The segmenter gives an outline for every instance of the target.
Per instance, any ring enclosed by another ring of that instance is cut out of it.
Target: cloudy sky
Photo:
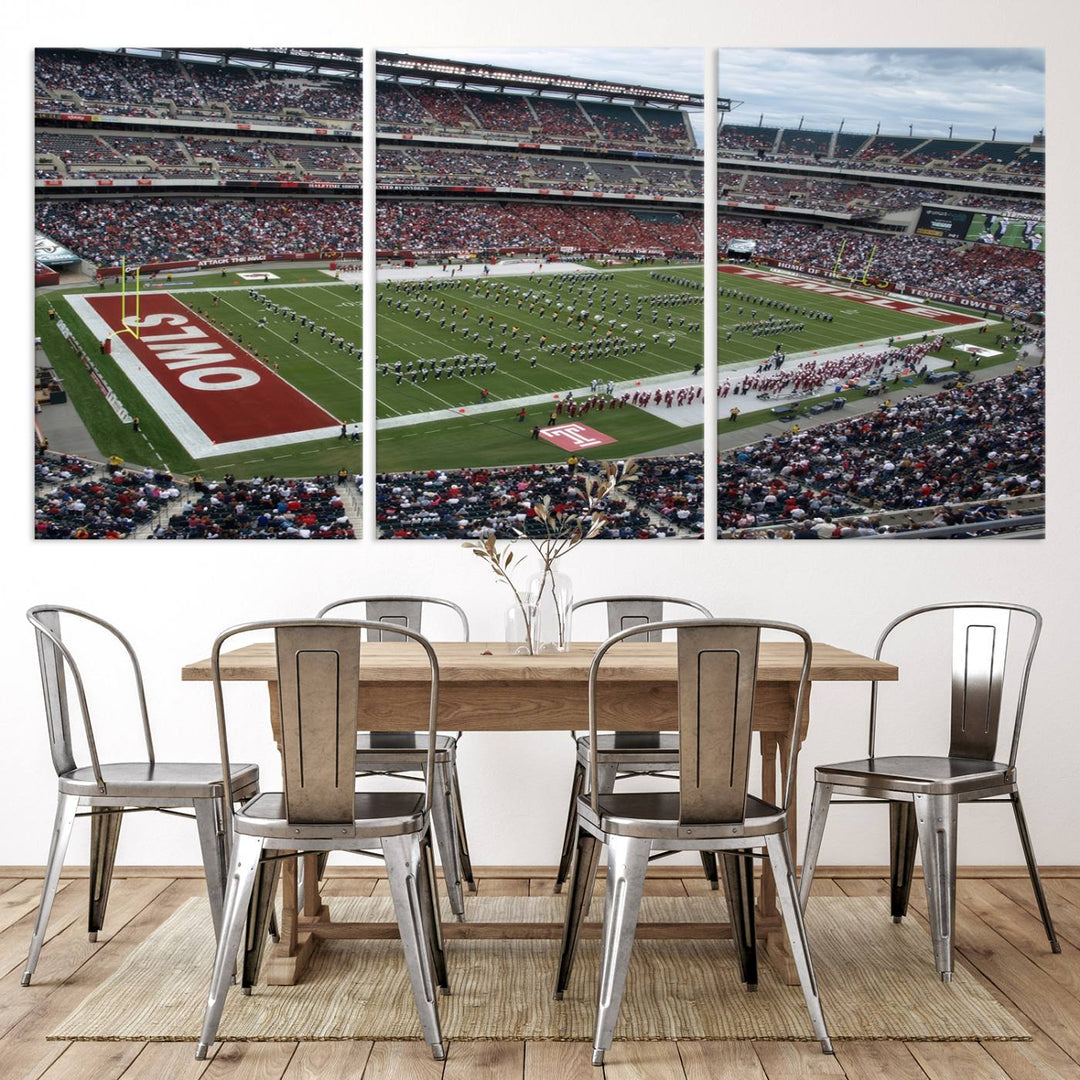
[[[911,124],[916,135],[946,136],[951,124],[956,137],[989,138],[995,126],[999,139],[1027,139],[1044,128],[1044,52],[1036,49],[947,48],[913,49],[721,49],[719,55],[719,93],[744,103],[729,116],[733,122],[756,123],[763,112],[765,126],[797,125],[801,116],[805,116],[804,128],[832,129],[843,119],[845,131],[872,132],[880,121],[882,132],[906,135]]]

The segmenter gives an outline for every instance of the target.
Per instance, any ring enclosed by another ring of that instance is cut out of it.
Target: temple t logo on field
[[[540,437],[565,450],[575,451],[588,449],[617,441],[613,438],[585,424],[575,422],[541,429]]]

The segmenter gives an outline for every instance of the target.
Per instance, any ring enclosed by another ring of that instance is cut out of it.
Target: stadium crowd
[[[719,523],[722,531],[811,522],[819,536],[832,535],[836,518],[876,511],[909,510],[1043,493],[1045,481],[1044,409],[1045,405],[1045,368],[1037,367],[929,396],[910,397],[896,404],[885,403],[873,413],[773,438],[729,452],[719,463]]]
[[[230,475],[221,481],[205,481],[196,474],[187,483],[149,467],[140,470],[124,467],[115,460],[102,466],[78,457],[38,449],[35,454],[35,536],[40,539],[122,539],[131,536],[141,526],[149,526],[167,510],[173,510],[166,523],[144,530],[147,539],[355,539],[355,535],[338,489],[343,478],[317,477],[309,480],[268,477],[238,481]]]
[[[535,504],[550,496],[552,512],[581,513],[587,508],[579,489],[584,479],[568,464],[458,470],[434,470],[423,473],[388,473],[377,476],[377,523],[380,536],[402,539],[475,538],[490,533],[501,539],[513,539],[521,534],[543,535],[544,524],[536,515]],[[702,477],[700,454],[676,458],[650,459],[639,463],[641,471],[625,492],[626,498],[609,499],[604,505],[606,524],[598,537],[608,539],[657,539],[700,532]],[[650,513],[641,505],[648,500]]]
[[[870,280],[887,283],[890,287],[944,293],[974,301],[1041,311],[1045,303],[1044,254],[1020,248],[971,244],[909,234],[877,234],[832,230],[789,222],[748,222],[738,219],[720,219],[718,231],[721,252],[731,240],[741,238],[757,240],[757,254],[822,275],[831,275],[836,269],[842,241],[844,248],[837,273],[861,280],[865,270]]]
[[[247,67],[221,67],[215,63],[171,60],[71,50],[39,49],[35,55],[35,80],[38,91],[53,95],[76,93],[85,105],[91,103],[139,107],[147,114],[170,115],[170,106],[187,115],[221,113],[212,106],[224,106],[234,113],[265,118],[295,125],[310,126],[303,117],[285,116],[285,110],[299,110],[308,116],[359,122],[362,108],[361,85],[359,79],[260,71]]]
[[[36,207],[37,229],[99,265],[117,265],[122,254],[131,262],[143,262],[249,256],[255,259],[286,253],[325,250],[359,250],[363,242],[360,200],[204,198],[150,196],[104,200],[40,200]]]
[[[94,466],[80,459],[63,456],[58,459],[40,453],[35,460],[35,483],[39,487],[58,481],[54,489],[35,495],[35,537],[41,539],[122,539],[153,518],[163,506],[180,496],[171,474],[158,472],[148,467],[142,471],[106,467],[98,478],[93,478]]]
[[[354,539],[355,535],[333,477],[319,476],[312,479],[255,478],[238,481],[230,477],[222,481],[204,481],[193,478],[190,490],[178,512],[149,534],[150,539]]]
[[[210,61],[162,59],[82,50],[38,49],[35,56],[35,91],[41,109],[48,110],[76,95],[84,106],[94,105],[107,115],[202,117],[219,121],[232,117],[294,127],[311,127],[322,123],[358,125],[363,107],[359,79],[221,65]],[[694,151],[693,135],[682,111],[651,107],[577,102],[566,99],[496,94],[485,91],[402,84],[380,79],[377,97],[377,123],[380,130],[402,133],[484,134],[494,139],[519,139],[529,134],[549,141],[589,146]]]
[[[357,200],[266,198],[147,198],[39,200],[35,212],[37,229],[94,262],[110,265],[124,253],[129,260],[158,261],[183,258],[261,257],[315,250],[357,250],[361,245],[361,203]],[[421,253],[506,250],[543,251],[570,247],[586,252],[692,254],[700,251],[700,213],[554,204],[424,200],[381,200],[378,207],[377,240],[380,249]],[[977,302],[1040,311],[1045,304],[1044,254],[1015,247],[976,245],[911,235],[840,232],[797,223],[720,219],[718,232],[721,252],[734,239],[757,240],[757,254],[822,275],[834,272],[841,242],[845,242],[840,274],[883,282],[894,288],[945,293]]]

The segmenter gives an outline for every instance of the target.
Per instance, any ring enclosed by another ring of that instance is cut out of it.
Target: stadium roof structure
[[[183,61],[226,66],[230,65],[256,70],[273,70],[292,74],[340,77],[360,80],[362,73],[362,49],[352,49],[223,47],[130,48],[85,50],[114,53],[153,59],[178,59]]]
[[[379,51],[376,66],[377,76],[389,81],[407,80],[414,83],[461,89],[465,88],[503,92],[507,90],[534,95],[550,94],[565,98],[587,97],[604,101],[687,109],[704,109],[705,95],[660,88],[477,63]],[[718,99],[719,109],[726,112],[731,106],[730,99]]]

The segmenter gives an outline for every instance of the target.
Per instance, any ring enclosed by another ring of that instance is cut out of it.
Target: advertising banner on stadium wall
[[[81,263],[81,258],[63,245],[39,232],[35,232],[35,261],[47,267],[77,265]]]

